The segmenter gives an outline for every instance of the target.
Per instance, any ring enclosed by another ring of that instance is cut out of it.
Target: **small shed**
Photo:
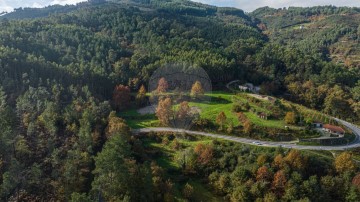
[[[258,112],[257,115],[259,118],[266,120],[268,119],[268,115],[266,113],[262,112]]]

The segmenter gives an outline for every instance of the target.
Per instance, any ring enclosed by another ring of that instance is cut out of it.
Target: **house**
[[[267,114],[263,112],[259,112],[258,111],[257,116],[262,119],[267,120],[268,118]]]
[[[341,127],[328,124],[324,124],[323,126],[323,130],[332,134],[337,135],[340,137],[344,137],[345,133],[345,130],[342,128]]]
[[[318,128],[322,128],[323,127],[323,123],[319,122],[314,122],[313,125],[313,127]]]
[[[239,85],[239,89],[242,91],[246,92],[259,93],[260,89],[260,87],[256,86],[255,86],[251,83],[246,83],[243,85]]]

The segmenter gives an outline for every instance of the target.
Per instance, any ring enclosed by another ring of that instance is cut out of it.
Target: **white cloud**
[[[63,5],[70,4],[74,4],[85,1],[87,0],[0,0],[0,12],[5,11],[11,11],[15,8],[24,7],[37,7],[35,8],[44,7],[50,5],[58,4]]]
[[[70,4],[74,4],[85,1],[83,0],[54,0],[50,2],[49,5],[59,4],[62,5]]]

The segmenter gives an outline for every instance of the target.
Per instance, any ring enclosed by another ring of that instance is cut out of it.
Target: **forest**
[[[359,168],[351,155],[358,155],[359,151],[351,151],[338,154],[335,159],[327,153],[281,149],[267,149],[214,140],[203,139],[186,135],[158,134],[132,136],[127,120],[120,118],[125,108],[136,105],[136,94],[143,86],[147,87],[151,75],[159,67],[167,64],[184,62],[203,69],[208,73],[214,89],[223,90],[226,83],[235,80],[253,83],[262,87],[262,94],[271,95],[290,100],[326,114],[360,124],[360,68],[351,56],[343,63],[330,57],[335,51],[342,52],[348,47],[338,47],[337,43],[345,37],[354,44],[351,51],[356,51],[360,35],[359,9],[327,7],[277,9],[261,8],[249,14],[234,8],[223,8],[182,0],[93,1],[71,6],[52,6],[40,9],[22,8],[0,17],[0,201],[196,201],[213,198],[224,201],[360,201],[360,179]],[[332,27],[321,32],[308,31],[297,38],[298,30],[283,32],[277,30],[312,22],[312,18],[328,16],[322,23]],[[283,20],[294,19],[287,23],[265,17],[280,12]]]

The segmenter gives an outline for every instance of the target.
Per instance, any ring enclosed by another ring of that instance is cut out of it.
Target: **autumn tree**
[[[204,90],[200,81],[196,81],[192,86],[190,95],[192,96],[190,97],[198,98],[204,95]]]
[[[224,112],[220,112],[217,116],[216,119],[216,123],[220,126],[219,130],[222,130],[224,125],[225,125],[227,118]]]
[[[358,188],[359,188],[360,191],[360,173],[358,173],[352,180],[352,184]]]
[[[295,124],[296,122],[296,116],[294,112],[287,112],[285,118],[285,123],[290,124]]]
[[[172,101],[171,98],[167,98],[159,100],[159,102],[155,112],[161,124],[165,126],[169,125],[171,119],[173,115],[172,105]]]
[[[194,150],[198,157],[197,160],[201,165],[207,165],[211,162],[213,158],[213,154],[214,152],[212,146],[208,145],[201,144],[197,144]]]
[[[256,180],[259,181],[270,181],[272,176],[271,172],[269,171],[268,167],[264,166],[260,167],[257,171],[256,176]]]
[[[282,154],[279,154],[276,156],[275,157],[272,164],[273,167],[281,169],[282,167],[283,169],[284,163],[284,162]]]
[[[168,83],[164,77],[163,77],[159,79],[157,89],[156,88],[157,93],[165,93],[167,90],[169,86],[168,87]]]
[[[335,167],[337,171],[337,172],[342,173],[348,171],[352,172],[356,170],[356,165],[353,159],[352,158],[352,154],[348,152],[343,152],[335,158]]]
[[[285,187],[287,180],[285,174],[283,170],[279,170],[279,171],[275,173],[274,178],[272,184],[272,189],[276,194],[279,198],[280,197],[284,194],[285,188]]]
[[[144,85],[142,85],[139,90],[136,96],[136,102],[138,106],[144,106],[146,103],[146,90]]]
[[[237,112],[238,119],[241,123],[245,123],[248,119],[244,113],[243,112],[239,112],[238,114]]]
[[[245,133],[250,134],[252,132],[253,128],[253,126],[250,120],[246,120],[243,124],[244,130]]]
[[[177,119],[182,120],[186,119],[190,117],[191,109],[187,101],[182,101],[184,102],[181,102],[178,109],[176,113],[176,117]]]
[[[117,85],[114,90],[113,93],[113,103],[114,107],[118,110],[122,110],[126,109],[129,105],[131,100],[130,89],[128,86],[121,85]]]
[[[286,156],[284,159],[285,162],[294,169],[303,170],[306,166],[307,163],[306,160],[301,154],[298,150],[292,149]]]

